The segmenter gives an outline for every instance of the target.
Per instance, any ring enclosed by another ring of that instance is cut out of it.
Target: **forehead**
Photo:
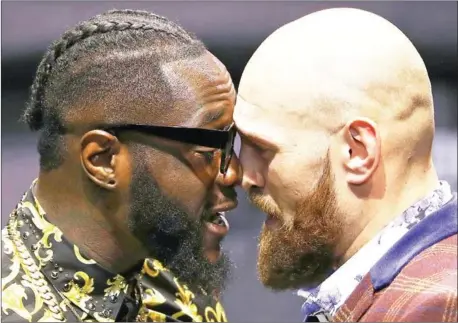
[[[166,64],[162,66],[162,70],[170,86],[175,101],[174,108],[177,112],[176,116],[179,123],[186,126],[195,126],[220,122],[227,123],[231,122],[235,101],[235,90],[230,75],[222,63],[214,56],[209,53],[201,57],[190,60],[185,60]]]
[[[301,122],[300,118],[305,116],[298,116],[290,112],[266,108],[262,106],[250,103],[238,94],[236,106],[234,112],[234,121],[242,140],[246,140],[252,144],[265,148],[271,147],[288,154],[289,158],[309,158],[313,159],[322,157],[329,138],[329,133],[318,124],[312,126],[310,121]]]
[[[260,105],[254,104],[245,100],[246,99],[239,95],[237,97],[237,102],[234,111],[234,121],[237,128],[241,135],[262,140],[271,144],[279,146],[283,145],[288,141],[287,132],[284,126],[287,123],[284,116],[275,112]]]

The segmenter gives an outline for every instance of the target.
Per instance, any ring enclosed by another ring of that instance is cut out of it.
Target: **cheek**
[[[116,157],[116,167],[115,169],[117,181],[117,187],[123,192],[129,192],[132,178],[133,174],[133,169],[135,166],[135,162],[132,161],[132,157],[127,147],[125,146],[121,146],[121,151]],[[79,163],[79,158],[78,161]]]
[[[348,190],[347,171],[344,165],[345,158],[347,153],[346,149],[341,146],[335,146],[330,149],[329,154],[330,160],[330,164],[332,171],[333,182],[333,186],[336,192],[336,198],[338,202],[341,196],[345,198],[345,194]],[[344,207],[346,203],[343,201],[338,205]]]
[[[279,207],[285,215],[294,215],[296,208],[297,202],[301,200],[304,196],[308,196],[315,186],[320,176],[322,169],[322,163],[316,157],[294,154],[284,154],[277,154],[270,164],[267,177],[267,183],[266,188]]]
[[[161,156],[157,156],[149,165],[150,172],[155,179],[163,193],[165,195],[172,200],[178,203],[181,208],[188,213],[197,217],[204,206],[208,195],[208,189],[204,184],[195,174],[194,172],[179,160],[171,155],[165,154],[161,154]]]

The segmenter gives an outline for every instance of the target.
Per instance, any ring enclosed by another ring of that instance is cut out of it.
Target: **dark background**
[[[371,11],[384,17],[399,27],[412,41],[424,58],[432,80],[435,103],[437,128],[434,149],[434,158],[440,177],[449,181],[455,190],[457,185],[457,41],[457,2],[264,2],[259,1],[245,2],[226,1],[198,2],[185,1],[177,2],[50,2],[10,2],[2,1],[2,119],[1,123],[2,143],[2,226],[11,210],[37,174],[38,168],[35,135],[28,132],[25,126],[17,122],[24,105],[38,62],[49,43],[60,36],[63,31],[77,22],[109,9],[117,8],[144,9],[163,15],[182,24],[185,28],[197,34],[214,54],[227,66],[237,86],[244,66],[257,47],[269,34],[282,25],[314,11],[332,7],[354,7]],[[240,207],[229,215],[232,228],[225,244],[237,265],[234,280],[223,297],[229,321],[268,322],[301,322],[300,307],[302,300],[294,292],[274,293],[262,287],[256,279],[255,263],[256,259],[256,240],[263,216],[246,202],[244,194],[240,192]]]

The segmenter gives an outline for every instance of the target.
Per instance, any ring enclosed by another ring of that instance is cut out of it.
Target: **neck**
[[[93,260],[107,270],[113,273],[119,273],[126,272],[147,256],[146,252],[140,244],[128,231],[123,225],[118,225],[116,220],[120,218],[114,208],[109,212],[105,212],[86,202],[85,194],[81,191],[82,187],[81,183],[75,183],[71,185],[65,184],[56,173],[40,173],[34,193],[40,204],[46,213],[47,220],[60,229],[67,240],[79,248],[84,256]]]
[[[366,225],[363,226],[359,233],[344,253],[339,263],[340,266],[347,261],[389,223],[404,212],[409,207],[429,194],[439,185],[439,180],[436,172],[433,166],[420,172],[416,171],[411,171],[408,175],[398,179],[396,183],[386,190],[388,192],[382,200],[372,200],[364,201],[363,212],[363,216],[366,220]]]

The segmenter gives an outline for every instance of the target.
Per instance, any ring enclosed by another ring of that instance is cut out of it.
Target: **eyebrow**
[[[219,108],[221,109],[213,109],[206,112],[205,112],[201,118],[201,120],[200,125],[202,126],[216,121],[223,117],[225,113],[226,112],[224,108]]]
[[[256,136],[248,133],[246,133],[237,128],[236,127],[237,132],[243,141],[243,139],[245,139],[249,141],[251,143],[262,148],[275,150],[279,148],[274,144]]]

